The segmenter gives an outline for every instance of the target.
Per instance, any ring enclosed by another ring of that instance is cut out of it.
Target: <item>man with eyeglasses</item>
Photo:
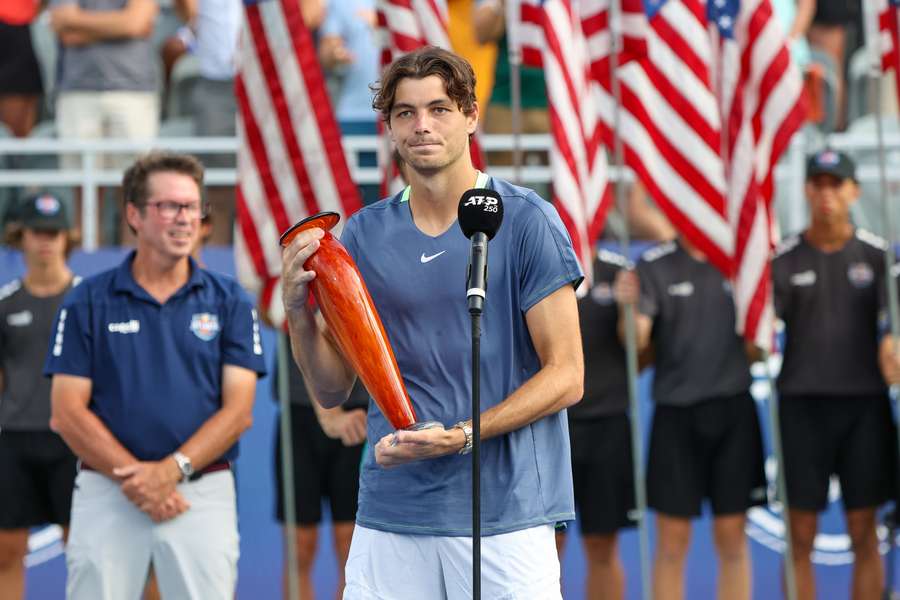
[[[68,572],[67,595],[69,600],[139,598],[152,562],[162,597],[230,600],[234,593],[239,553],[232,463],[237,455],[237,439],[250,425],[257,376],[264,372],[259,326],[252,302],[234,280],[200,268],[190,256],[206,209],[201,197],[204,169],[193,156],[154,152],[137,160],[123,175],[126,221],[137,237],[137,247],[120,266],[85,280],[65,300],[55,323],[44,373],[52,377],[52,425],[82,461],[73,500],[67,562]]]

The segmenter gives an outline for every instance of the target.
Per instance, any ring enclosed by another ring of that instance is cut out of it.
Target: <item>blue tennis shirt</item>
[[[68,374],[92,379],[92,393],[89,407],[124,446],[139,460],[159,460],[171,454],[196,432],[221,406],[221,378],[224,364],[240,366],[264,375],[265,368],[256,311],[249,297],[233,279],[202,269],[191,259],[191,274],[187,283],[162,305],[137,284],[131,272],[134,252],[117,267],[82,281],[64,300],[57,317],[44,370],[45,375]],[[233,461],[238,453],[237,443],[221,457]]]
[[[347,222],[341,239],[358,266],[381,317],[419,420],[436,420],[448,427],[471,416],[471,329],[466,300],[466,274],[470,244],[456,224],[435,238],[424,234],[414,224],[408,204],[401,194],[361,209]],[[526,326],[525,313],[555,290],[581,282],[582,274],[567,233],[554,207],[532,191],[493,178],[492,187],[501,195],[505,210],[502,226],[489,245],[487,298],[482,323],[481,354],[481,411],[501,402],[542,367]],[[482,531],[487,536],[575,518],[566,411],[561,411],[510,433],[482,442]],[[471,456],[451,455],[388,469],[378,466],[370,452],[362,465],[357,522],[367,527],[390,532],[454,536],[471,536]],[[369,403],[368,438],[371,445],[393,430],[374,403]]]

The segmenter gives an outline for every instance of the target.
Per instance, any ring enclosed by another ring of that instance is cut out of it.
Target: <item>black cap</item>
[[[827,148],[810,156],[807,162],[806,179],[822,174],[831,175],[842,180],[849,179],[856,181],[855,164],[849,156],[841,152]]]
[[[500,227],[503,217],[503,204],[499,194],[493,190],[485,188],[468,189],[462,196],[458,206],[458,218],[459,224],[465,236],[470,239],[477,231],[486,234],[488,239],[492,239]]]
[[[44,193],[27,197],[19,207],[18,217],[23,227],[38,230],[49,230],[53,231],[66,230],[71,227],[65,207],[55,195]]]

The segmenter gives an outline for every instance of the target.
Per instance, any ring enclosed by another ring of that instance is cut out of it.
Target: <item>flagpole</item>
[[[769,386],[768,414],[773,453],[776,458],[777,465],[776,478],[776,495],[782,506],[782,520],[784,524],[784,538],[785,542],[784,557],[784,568],[786,595],[789,600],[797,600],[796,574],[794,568],[792,537],[783,451],[779,407],[780,400],[776,387],[776,382],[769,363],[770,353],[764,347],[761,358]]]
[[[520,0],[505,0],[506,36],[510,77],[511,101],[511,122],[513,149],[513,182],[518,185],[522,184],[521,175],[522,156],[521,143],[521,70],[522,57],[518,26],[521,11]]]
[[[625,338],[628,387],[634,484],[639,540],[640,567],[642,595],[643,600],[652,600],[653,594],[651,581],[650,548],[647,518],[646,484],[644,473],[642,420],[637,385],[638,370],[635,313],[635,304],[625,304]],[[611,35],[610,70],[611,85],[614,99],[613,111],[614,129],[614,162],[616,170],[615,186],[616,204],[623,218],[620,236],[621,253],[630,261],[630,234],[627,219],[627,198],[624,185],[624,165],[621,135],[621,90],[617,72],[618,68],[621,18],[620,6],[618,0],[610,0],[610,31]]]
[[[296,533],[296,516],[294,490],[293,446],[290,415],[289,368],[294,368],[290,359],[288,336],[279,328],[277,338],[277,353],[276,358],[278,369],[277,387],[280,409],[281,460],[282,466],[284,531],[286,552],[285,561],[288,598],[294,600],[299,598],[299,580],[296,568],[297,562]],[[310,397],[311,402],[316,402],[315,398]]]
[[[898,343],[900,336],[900,318],[898,318],[898,294],[897,285],[892,273],[895,261],[895,253],[893,215],[888,197],[885,157],[885,149],[881,100],[883,79],[881,50],[879,41],[880,35],[878,24],[879,12],[870,0],[863,0],[864,25],[869,57],[869,74],[870,107],[876,122],[876,132],[880,198],[883,212],[884,236],[888,243],[888,247],[884,254],[885,258],[885,283],[887,291],[889,316],[891,335],[895,354],[900,354],[900,347]],[[900,396],[897,385],[890,387],[891,400],[895,404],[896,412],[900,416]],[[894,547],[894,530],[890,527],[888,531],[890,547]],[[890,589],[885,589],[885,597],[890,598],[892,593]],[[900,456],[900,435],[898,439],[898,456]],[[893,44],[900,43],[900,40],[893,40]],[[900,65],[896,65],[894,69],[900,69]]]
[[[888,296],[891,333],[894,343],[895,352],[900,353],[897,343],[900,332],[900,319],[898,319],[898,293],[896,283],[891,274],[895,262],[894,249],[894,237],[893,214],[888,197],[885,157],[885,149],[881,101],[883,75],[878,65],[871,63],[869,73],[870,93],[872,105],[871,109],[875,117],[877,146],[880,198],[883,210],[884,236],[888,243],[889,248],[885,253],[885,273]]]

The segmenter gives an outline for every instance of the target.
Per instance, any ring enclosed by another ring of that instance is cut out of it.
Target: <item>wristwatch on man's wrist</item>
[[[458,453],[461,455],[469,454],[472,450],[473,444],[473,433],[471,421],[460,421],[454,425],[454,428],[458,428],[464,433],[465,439],[465,443]]]
[[[181,480],[182,481],[189,479],[194,473],[194,469],[190,458],[184,454],[176,451],[172,455],[182,475]]]

